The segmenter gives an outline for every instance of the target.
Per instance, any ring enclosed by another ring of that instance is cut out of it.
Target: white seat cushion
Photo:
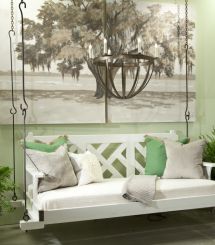
[[[125,202],[129,202],[121,196],[122,189],[124,184],[126,180],[124,177],[119,179],[106,179],[102,182],[98,183],[92,183],[87,185],[70,187],[53,190],[44,193],[40,193],[38,196],[40,210],[44,210],[63,209],[68,208],[83,207],[99,205],[111,204]]]
[[[215,181],[203,179],[161,179],[157,181],[155,199],[167,199],[185,197],[192,197],[208,195],[215,195]]]
[[[68,209],[72,208],[94,206],[99,205],[118,204],[130,202],[121,196],[124,184],[127,179],[125,178],[121,178],[119,179],[107,179],[100,183],[93,183],[88,185],[82,186],[77,186],[64,188],[41,193],[38,196],[38,202],[40,210]],[[215,181],[208,180],[202,179],[158,179],[156,185],[156,189],[155,200],[166,199],[189,197],[209,195],[215,195]]]

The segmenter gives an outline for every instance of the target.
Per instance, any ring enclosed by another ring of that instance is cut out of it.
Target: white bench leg
[[[44,222],[31,220],[27,221],[21,220],[20,223],[20,229],[24,231],[33,230],[40,229],[44,229]]]

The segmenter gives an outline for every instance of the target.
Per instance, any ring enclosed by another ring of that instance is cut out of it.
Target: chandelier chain
[[[177,4],[177,16],[178,14],[177,19],[178,17],[177,24],[177,33],[179,39],[180,37],[181,32],[180,27],[180,6],[181,5]]]
[[[14,4],[13,0],[11,0],[11,31],[14,31]]]
[[[188,46],[188,0],[185,0],[185,49],[186,49],[190,48]]]

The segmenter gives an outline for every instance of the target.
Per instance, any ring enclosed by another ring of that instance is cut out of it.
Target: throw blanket
[[[129,200],[134,201],[138,201],[146,205],[150,203],[153,199],[155,194],[156,188],[156,184],[157,176],[143,175],[136,175],[131,177],[126,181],[123,192],[123,197]]]

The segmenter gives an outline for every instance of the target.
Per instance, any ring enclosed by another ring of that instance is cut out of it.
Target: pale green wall
[[[215,43],[215,32],[214,28],[215,24],[215,13],[214,15],[215,4],[215,0],[190,0],[190,2],[195,8],[197,12],[197,82],[196,86],[197,94],[197,103],[196,107],[197,113],[197,117],[196,122],[190,124],[190,133],[191,137],[196,138],[203,133],[208,133],[215,124],[215,71],[214,73],[215,68],[214,55],[215,51],[214,47]],[[185,124],[181,123],[140,123],[138,124],[111,124],[107,125],[103,124],[68,125],[32,125],[28,127],[28,131],[32,131],[35,135],[48,134],[77,134],[122,133],[162,132],[164,132],[174,128],[181,135],[185,133]],[[12,157],[11,154],[11,126],[5,125],[0,127],[0,163],[4,163],[10,166]],[[18,181],[21,186],[22,172],[22,153],[20,148],[18,145],[16,150],[17,154],[17,163]],[[4,218],[0,218],[0,224],[5,222],[9,223],[17,220],[8,216]],[[19,125],[16,131],[16,136],[17,140],[22,137],[21,128]],[[159,2],[166,2],[165,0]],[[173,0],[169,2],[174,2]]]

